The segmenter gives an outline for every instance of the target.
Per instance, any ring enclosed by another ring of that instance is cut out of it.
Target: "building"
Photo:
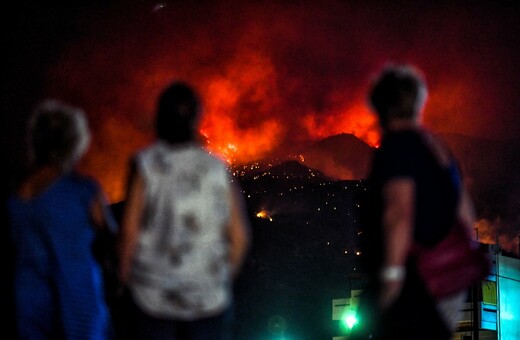
[[[457,330],[452,339],[457,340],[499,340],[520,339],[520,259],[503,251],[495,245],[485,245],[488,249],[492,264],[491,274],[479,284],[473,287],[465,304]]]
[[[498,246],[481,244],[482,247],[486,247],[492,263],[490,275],[469,290],[468,298],[463,308],[453,340],[505,340],[520,339],[520,258],[503,251]],[[356,320],[355,315],[362,289],[351,290],[350,298],[338,298],[332,300],[332,320],[337,326],[336,336],[332,337],[333,340],[348,340],[349,329]]]

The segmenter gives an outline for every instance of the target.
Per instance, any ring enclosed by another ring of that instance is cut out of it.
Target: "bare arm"
[[[119,250],[119,255],[120,263],[119,274],[120,282],[124,285],[127,283],[132,262],[139,235],[140,223],[144,207],[144,181],[141,175],[137,171],[132,171],[128,186],[127,197],[124,211],[122,219],[122,226]]]
[[[414,209],[415,191],[415,183],[412,179],[404,178],[390,180],[383,188],[383,199],[384,209],[382,218],[384,239],[384,262],[381,277],[382,288],[380,301],[382,308],[388,307],[400,294],[403,284],[407,257],[411,245],[413,234],[413,222],[415,213]]]
[[[230,194],[231,206],[231,215],[227,230],[230,244],[230,250],[229,255],[233,276],[235,276],[239,273],[245,258],[250,242],[250,234],[249,236],[250,229],[249,222],[245,214],[245,209],[243,200],[241,194],[236,186],[233,186]]]

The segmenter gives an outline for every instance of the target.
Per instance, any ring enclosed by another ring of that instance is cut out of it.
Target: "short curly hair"
[[[90,141],[90,133],[87,120],[83,110],[69,105],[54,99],[46,99],[37,105],[31,116],[28,129],[29,148],[30,160],[35,166],[52,165],[67,170],[74,166],[77,161],[81,158],[88,148]]]
[[[425,103],[427,96],[427,87],[425,82],[419,71],[411,66],[405,65],[389,65],[383,69],[378,78],[376,79],[370,92],[369,99],[370,104],[379,117],[380,122],[382,126],[386,126],[389,119],[394,118],[413,118],[421,111]]]

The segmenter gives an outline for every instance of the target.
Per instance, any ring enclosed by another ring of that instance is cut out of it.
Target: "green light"
[[[346,325],[350,328],[348,329],[352,329],[352,328],[357,322],[357,320],[355,316],[347,316],[345,320]]]
[[[269,318],[268,323],[268,329],[271,334],[283,336],[287,328],[287,324],[285,318],[279,315],[274,315]]]
[[[354,325],[358,323],[358,319],[356,317],[356,312],[353,310],[349,310],[343,315],[342,320],[342,322],[345,327],[349,329],[349,330],[353,328]]]

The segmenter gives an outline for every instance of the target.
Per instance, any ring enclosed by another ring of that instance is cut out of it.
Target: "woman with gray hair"
[[[458,291],[441,299],[435,298],[428,289],[416,265],[417,259],[412,251],[414,246],[433,247],[445,239],[457,220],[470,230],[474,222],[472,203],[464,187],[456,160],[441,139],[422,125],[423,108],[427,97],[426,83],[418,70],[408,65],[393,65],[384,69],[375,81],[369,96],[370,104],[378,118],[382,133],[381,146],[375,151],[371,171],[368,180],[369,188],[367,201],[364,205],[363,224],[363,240],[365,264],[371,282],[365,291],[358,313],[361,319],[350,339],[450,339],[455,329],[459,313],[465,298],[465,291]]]
[[[73,168],[88,148],[90,137],[88,125],[83,111],[55,100],[46,100],[38,106],[31,117],[28,131],[30,162],[29,174],[8,201],[10,230],[15,252],[15,273],[14,282],[16,315],[18,335],[22,339],[108,339],[111,335],[112,329],[104,292],[102,270],[93,253],[92,248],[97,229],[114,227],[112,216],[107,209],[106,199],[100,187],[94,180],[75,173]]]

